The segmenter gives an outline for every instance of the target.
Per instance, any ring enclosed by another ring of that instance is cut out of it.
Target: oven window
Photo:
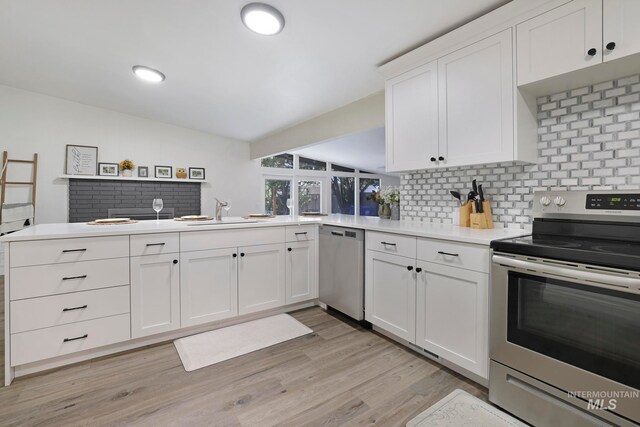
[[[637,389],[640,388],[640,295],[633,294],[520,273],[509,272],[507,340],[513,343],[545,355]]]

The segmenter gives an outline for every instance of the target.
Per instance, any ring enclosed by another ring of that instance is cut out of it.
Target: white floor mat
[[[191,371],[245,354],[305,335],[314,331],[287,314],[280,314],[195,335],[175,340],[174,343],[186,371]]]
[[[523,423],[510,415],[462,390],[457,389],[406,424],[407,427],[525,427],[528,425]]]

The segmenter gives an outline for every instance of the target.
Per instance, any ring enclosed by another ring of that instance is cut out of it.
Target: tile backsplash
[[[458,205],[448,190],[457,190],[466,195],[471,188],[471,180],[475,178],[481,183],[492,205],[494,221],[508,227],[527,228],[530,224],[530,213],[534,191],[547,190],[583,190],[640,189],[640,74],[538,98],[538,164],[499,163],[465,167],[416,171],[401,176],[401,218],[411,220],[450,223]]]

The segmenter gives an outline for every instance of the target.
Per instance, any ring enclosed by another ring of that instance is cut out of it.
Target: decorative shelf
[[[107,180],[130,181],[144,181],[165,182],[188,183],[206,183],[206,180],[187,179],[167,178],[155,178],[151,177],[147,178],[141,177],[134,177],[112,176],[103,176],[95,175],[97,176],[81,175],[59,175],[58,178],[63,179],[72,179],[95,180]]]

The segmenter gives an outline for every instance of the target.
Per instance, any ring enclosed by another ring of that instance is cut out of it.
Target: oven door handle
[[[619,288],[620,287],[636,292],[640,292],[640,278],[623,277],[594,272],[562,267],[560,266],[543,264],[497,255],[493,255],[492,260],[494,263],[509,267],[517,268],[542,273],[565,277],[569,281],[581,280],[591,282],[590,285],[611,289]]]

